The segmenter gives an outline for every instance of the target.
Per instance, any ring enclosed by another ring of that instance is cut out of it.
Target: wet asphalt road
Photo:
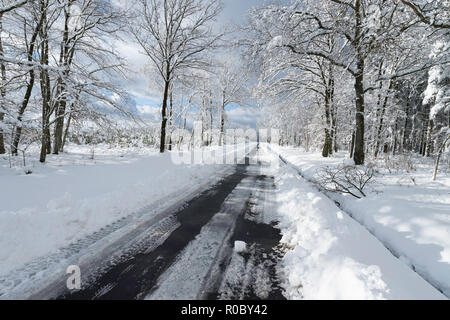
[[[250,177],[254,187],[261,181],[272,180],[273,178],[255,174],[257,165],[252,165],[253,170],[249,170],[248,158],[245,165],[237,165],[234,173],[225,178],[217,184],[188,202],[175,213],[178,226],[163,243],[156,248],[148,252],[144,248],[132,256],[113,264],[93,280],[84,285],[81,290],[65,292],[56,299],[83,300],[120,300],[143,299],[155,289],[161,276],[175,263],[182,252],[201,232],[203,227],[220,211],[225,201],[241,182]],[[273,285],[268,294],[262,296],[252,289],[252,284],[247,282],[244,288],[238,281],[237,288],[229,289],[232,284],[228,285],[228,292],[226,296],[221,292],[225,279],[215,279],[215,284],[204,298],[211,299],[283,299],[282,293],[279,287],[276,272],[276,263],[281,257],[276,248],[281,238],[279,230],[270,225],[250,221],[244,217],[259,214],[252,211],[251,198],[252,192],[247,199],[238,199],[245,202],[244,209],[240,214],[235,222],[232,235],[227,240],[225,245],[229,246],[228,255],[220,259],[217,263],[224,274],[232,259],[233,252],[232,247],[235,240],[245,241],[252,249],[242,255],[243,260],[263,265],[267,259],[267,269],[264,275]]]

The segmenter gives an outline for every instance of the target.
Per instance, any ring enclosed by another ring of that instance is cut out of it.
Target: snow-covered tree
[[[429,39],[433,35],[427,30],[428,25],[418,22],[415,14],[397,2],[374,0],[362,0],[346,1],[324,0],[314,1],[293,1],[291,5],[271,5],[251,11],[245,44],[248,48],[248,55],[257,63],[263,66],[261,73],[264,80],[272,79],[271,84],[283,84],[291,90],[301,87],[308,87],[313,91],[319,88],[317,81],[322,77],[320,70],[313,67],[314,62],[332,65],[333,75],[346,73],[353,84],[354,124],[352,156],[356,164],[364,164],[368,137],[376,142],[370,145],[377,153],[381,146],[381,136],[384,131],[386,112],[391,112],[390,95],[396,81],[424,72],[437,63],[434,59],[428,58]],[[329,154],[330,119],[327,115],[330,109],[327,105],[327,88],[318,95],[323,97],[322,102],[325,106],[325,141],[324,155]],[[329,85],[328,94],[340,90]],[[416,44],[418,36],[422,42]],[[321,70],[331,70],[326,67]],[[329,84],[334,83],[328,79]]]
[[[5,106],[7,103],[7,87],[6,89],[8,79],[7,76],[7,71],[6,62],[0,58],[1,83],[0,84],[0,154],[5,154],[6,150],[5,147],[4,136],[3,129],[4,131],[4,126]],[[29,1],[27,0],[18,1],[12,2],[7,1],[8,5],[5,5],[5,1],[0,2],[0,56],[3,57],[4,56],[3,37],[3,16],[25,5]]]
[[[249,78],[248,73],[243,72],[244,68],[231,59],[226,61],[225,61],[219,65],[216,72],[217,78],[217,87],[215,88],[219,97],[220,130],[219,145],[222,145],[224,136],[224,131],[226,118],[226,108],[231,104],[239,104],[243,105],[248,98],[248,94]]]
[[[161,154],[165,151],[166,137],[166,130],[168,118],[168,108],[170,88],[176,76],[190,69],[202,69],[208,65],[208,59],[204,59],[206,54],[216,46],[223,35],[212,31],[211,24],[222,10],[222,3],[218,0],[139,0],[136,10],[137,20],[133,20],[130,29],[135,38],[157,71],[157,75],[163,88],[160,147]]]

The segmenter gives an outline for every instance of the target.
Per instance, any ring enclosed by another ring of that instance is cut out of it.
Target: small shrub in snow
[[[401,175],[399,179],[396,181],[397,185],[402,186],[413,186],[417,185],[415,176],[410,175]]]
[[[319,188],[325,191],[336,193],[348,194],[359,199],[366,196],[365,190],[369,184],[373,182],[375,174],[375,170],[373,165],[363,166],[347,165],[349,164],[343,164],[336,167],[327,166],[318,170],[317,177],[314,182],[319,186]]]
[[[396,172],[394,173],[405,172],[410,173],[416,171],[416,166],[414,163],[412,155],[408,153],[391,158],[387,156],[384,163],[386,168],[389,172],[389,173]]]

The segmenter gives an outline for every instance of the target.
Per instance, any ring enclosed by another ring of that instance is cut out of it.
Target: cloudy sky
[[[225,7],[222,16],[225,20],[232,20],[239,23],[245,21],[246,12],[253,7],[262,5],[266,2],[263,0],[224,0]]]
[[[116,44],[116,49],[120,51],[128,61],[130,69],[128,76],[127,87],[129,92],[136,102],[137,108],[143,118],[152,119],[158,122],[161,102],[160,93],[158,89],[147,75],[151,73],[148,69],[148,59],[140,53],[141,51],[137,45],[131,41],[121,42]],[[224,0],[225,7],[218,22],[225,24],[233,23],[244,23],[249,9],[256,6],[264,4],[265,0]],[[255,127],[259,117],[259,110],[251,106],[231,106],[227,108],[227,115],[232,126]]]

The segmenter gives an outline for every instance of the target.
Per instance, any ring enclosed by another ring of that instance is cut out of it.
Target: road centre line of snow
[[[149,294],[146,299],[200,299],[206,296],[210,287],[214,282],[217,275],[216,267],[219,263],[226,248],[226,243],[233,233],[234,227],[238,216],[243,213],[246,207],[252,191],[251,186],[256,182],[256,177],[246,177],[241,182],[226,199],[223,203],[220,211],[212,218],[208,224],[203,227],[199,235],[185,248],[176,261],[159,280],[159,284],[155,291]]]

